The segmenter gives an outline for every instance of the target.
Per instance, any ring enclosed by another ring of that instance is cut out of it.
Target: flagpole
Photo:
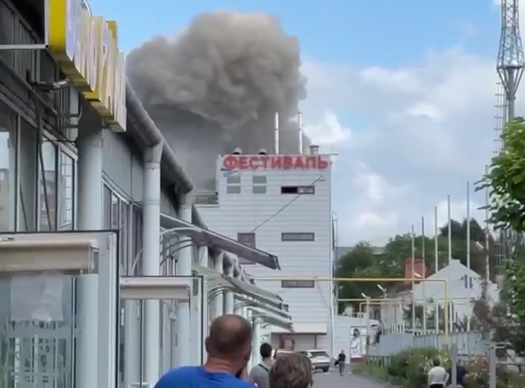
[[[434,213],[434,228],[435,232],[434,245],[434,251],[435,249],[434,256],[435,254],[434,262],[435,272],[439,272],[439,239],[438,216],[438,208],[439,207],[435,206]],[[439,333],[440,328],[439,319],[439,313],[440,303],[439,298],[436,298],[435,303],[435,313],[434,311],[435,319],[435,325],[436,333]]]

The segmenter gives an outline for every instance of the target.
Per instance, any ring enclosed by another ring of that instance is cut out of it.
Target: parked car
[[[289,354],[293,354],[296,353],[292,350],[286,349],[274,349],[272,352],[272,358],[275,359]]]
[[[312,368],[315,370],[321,370],[324,372],[328,372],[330,368],[331,364],[331,358],[328,353],[324,350],[314,349],[316,350],[299,351],[298,353],[305,355],[309,358],[312,364]]]

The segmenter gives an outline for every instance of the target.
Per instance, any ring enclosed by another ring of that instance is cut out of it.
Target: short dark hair
[[[436,366],[440,366],[441,362],[439,358],[437,357],[433,359],[433,365]]]
[[[260,354],[262,358],[266,358],[271,357],[272,351],[272,346],[268,343],[263,343],[260,347]]]
[[[310,359],[304,355],[293,353],[277,359],[270,370],[269,379],[270,388],[308,388],[313,384],[312,367]]]
[[[231,314],[229,315],[223,315],[215,319],[211,324],[208,338],[206,340],[206,348],[209,354],[213,354],[216,356],[221,356],[227,358],[236,356],[245,350],[248,345],[251,345],[252,335],[252,328],[250,323],[244,317],[237,315]]]

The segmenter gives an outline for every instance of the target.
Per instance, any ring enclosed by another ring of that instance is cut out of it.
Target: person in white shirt
[[[439,358],[435,358],[433,361],[433,366],[428,373],[428,384],[429,388],[445,388],[448,380],[449,379],[449,375],[447,371],[441,365]]]

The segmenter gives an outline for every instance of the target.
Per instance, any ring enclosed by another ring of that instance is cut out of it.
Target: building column
[[[161,190],[161,169],[162,143],[145,150],[144,159],[145,164],[144,173],[143,216],[143,262],[144,276],[160,276],[160,212]],[[160,341],[161,328],[160,319],[160,300],[148,300],[144,302],[145,307],[144,324],[144,358],[145,362],[144,381],[149,383],[152,388],[158,380],[161,372],[160,354],[161,350]]]
[[[103,229],[102,215],[103,205],[102,157],[103,159],[102,123],[100,119],[94,117],[87,111],[79,123],[79,134],[77,138],[78,160],[78,205],[77,230],[99,230]],[[79,330],[76,349],[76,388],[96,388],[98,377],[98,364],[97,366],[99,344],[98,327],[98,274],[88,274],[78,276],[77,287],[77,311]]]
[[[253,321],[253,337],[252,346],[253,350],[252,355],[253,365],[256,365],[261,362],[261,358],[260,355],[259,350],[261,343],[261,323],[262,323],[260,318],[255,318]],[[257,314],[257,313],[252,311],[252,315]]]
[[[230,291],[225,291],[224,294],[224,314],[234,314],[234,293]],[[225,274],[228,276],[233,277],[233,266],[230,266]]]
[[[195,351],[191,356],[193,365],[200,365],[201,363],[203,352],[205,352],[204,347],[204,339],[207,337],[209,324],[208,323],[208,288],[206,283],[206,279],[204,279],[203,292],[204,292],[203,299],[199,298],[199,302],[194,306],[190,306],[192,314],[191,317],[191,326],[192,332],[190,340],[191,348]],[[202,266],[208,266],[208,246],[200,246],[198,249],[198,258]]]
[[[191,341],[190,337],[192,333],[191,328],[191,324],[190,307],[189,302],[177,302],[177,316],[176,323],[177,331],[176,366],[186,366],[191,364]],[[178,258],[177,273],[178,276],[192,276],[193,249],[193,245],[182,242],[181,245],[186,247],[180,249]],[[179,218],[183,221],[187,222],[191,224],[192,220],[192,211],[193,199],[191,193],[187,193],[181,197],[181,205],[179,211]],[[191,241],[185,236],[182,241],[186,240]]]
[[[213,302],[214,306],[213,310],[214,318],[216,318],[224,314],[224,296],[221,290],[214,298]],[[224,253],[221,253],[215,257],[214,266],[215,271],[221,274],[225,273],[224,272],[223,265],[223,259]]]

